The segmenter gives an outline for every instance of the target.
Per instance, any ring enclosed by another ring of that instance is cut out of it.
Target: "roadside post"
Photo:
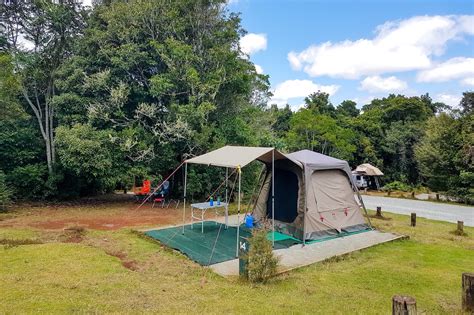
[[[457,227],[456,234],[459,235],[464,235],[464,222],[462,221],[457,221]]]
[[[378,217],[382,217],[382,210],[381,206],[377,206],[376,209],[376,216]]]
[[[474,312],[474,273],[463,273],[462,276],[462,307],[463,311],[468,312]]]
[[[416,303],[416,299],[412,297],[408,296],[407,296],[396,295],[392,297],[392,315],[415,315],[417,314]]]

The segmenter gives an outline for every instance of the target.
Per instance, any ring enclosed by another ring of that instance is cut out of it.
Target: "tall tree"
[[[356,150],[354,143],[355,135],[352,130],[339,126],[338,122],[333,118],[327,115],[316,114],[310,109],[301,109],[296,113],[292,115],[290,122],[290,129],[287,135],[287,141],[289,148],[293,150],[306,149],[312,150],[339,158],[348,160],[352,160],[353,154]]]
[[[71,54],[74,39],[81,34],[84,26],[84,20],[85,14],[79,2],[70,0],[53,1],[45,0],[34,0],[30,1],[3,1],[1,5],[2,23],[1,27],[2,49],[8,52],[13,57],[14,70],[19,79],[19,87],[23,102],[30,113],[36,118],[37,124],[45,144],[48,171],[52,175],[56,159],[54,141],[55,113],[52,100],[56,93],[55,72]]]
[[[425,95],[421,97],[408,97],[401,95],[390,95],[385,98],[372,100],[370,104],[366,105],[362,108],[363,113],[354,119],[354,125],[358,133],[368,138],[376,152],[377,158],[384,162],[380,166],[384,171],[388,180],[400,180],[411,183],[417,183],[419,179],[419,173],[417,164],[414,155],[414,148],[423,135],[423,131],[427,120],[435,114],[437,106],[432,104],[430,99]]]
[[[336,111],[339,114],[350,117],[356,117],[359,115],[360,111],[356,106],[357,106],[356,102],[355,102],[351,100],[344,100],[341,104],[337,106]]]
[[[77,124],[94,126],[88,131],[91,139],[93,133],[108,129],[116,151],[124,155],[129,167],[141,166],[153,173],[163,174],[176,167],[183,158],[226,144],[257,145],[274,143],[273,133],[270,127],[272,119],[265,112],[265,105],[269,96],[267,76],[257,74],[254,65],[240,53],[239,38],[245,32],[241,29],[239,15],[227,12],[224,0],[198,1],[131,0],[106,2],[97,5],[92,13],[84,36],[77,44],[76,55],[60,68],[57,73],[60,79],[57,83],[59,94],[53,98],[60,121],[70,129],[61,129],[61,151],[71,147],[65,144],[74,138],[63,136],[66,130],[75,130]],[[60,158],[67,156],[66,151]]]
[[[305,98],[305,107],[308,109],[312,110],[314,113],[319,114],[331,115],[332,117],[335,113],[335,109],[329,99],[329,94],[325,92],[318,91],[311,94]]]
[[[468,92],[464,92],[463,94],[463,98],[461,99],[460,104],[459,104],[461,108],[462,114],[464,114],[467,116],[472,114],[473,112],[474,114],[474,92],[470,91]]]

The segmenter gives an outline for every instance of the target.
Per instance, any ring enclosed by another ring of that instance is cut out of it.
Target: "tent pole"
[[[351,182],[354,190],[355,190],[359,200],[362,205],[363,208],[367,218],[370,228],[374,228],[373,227],[371,223],[370,218],[368,214],[367,210],[364,203],[359,191],[359,190],[355,184],[354,183],[352,179],[351,178]]]
[[[225,227],[227,230],[228,224],[228,167],[226,167],[225,184],[225,201],[226,205],[225,210]]]
[[[274,248],[275,240],[275,229],[274,210],[274,179],[275,175],[274,168],[274,155],[275,149],[273,149],[272,154],[272,229],[273,233],[272,234],[272,245]]]
[[[185,169],[184,186],[183,203],[183,223],[182,234],[184,234],[185,230],[185,219],[186,199],[187,181],[187,163],[185,163]]]
[[[303,223],[303,247],[304,247],[306,243],[305,242],[306,221],[307,205],[307,187],[306,178],[305,170],[303,170],[304,173],[302,177],[303,178],[303,182],[305,193],[304,204]]]
[[[241,198],[241,169],[239,165],[237,170],[238,172],[238,207],[237,226],[237,240],[236,253],[236,257],[238,257],[239,243],[240,224],[240,216]]]

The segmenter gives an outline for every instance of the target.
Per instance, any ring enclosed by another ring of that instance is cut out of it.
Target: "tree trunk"
[[[28,104],[32,110],[37,120],[39,128],[45,144],[46,150],[46,157],[49,176],[53,173],[55,160],[54,144],[53,121],[54,123],[53,111],[48,104],[51,97],[46,97],[46,103],[43,107],[37,97],[34,104],[28,94],[28,92],[23,85],[21,89],[24,97]]]

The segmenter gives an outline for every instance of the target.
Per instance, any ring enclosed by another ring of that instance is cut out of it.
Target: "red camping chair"
[[[180,200],[174,200],[170,198],[170,193],[171,189],[170,182],[166,180],[162,183],[162,185],[159,191],[154,193],[152,197],[153,201],[153,206],[154,208],[157,203],[160,204],[162,208],[170,206],[173,201],[176,205],[175,208],[179,207]]]
[[[151,193],[151,184],[150,180],[144,180],[143,182],[143,186],[141,187],[136,187],[134,190],[135,195],[137,199],[137,201],[142,200]]]

